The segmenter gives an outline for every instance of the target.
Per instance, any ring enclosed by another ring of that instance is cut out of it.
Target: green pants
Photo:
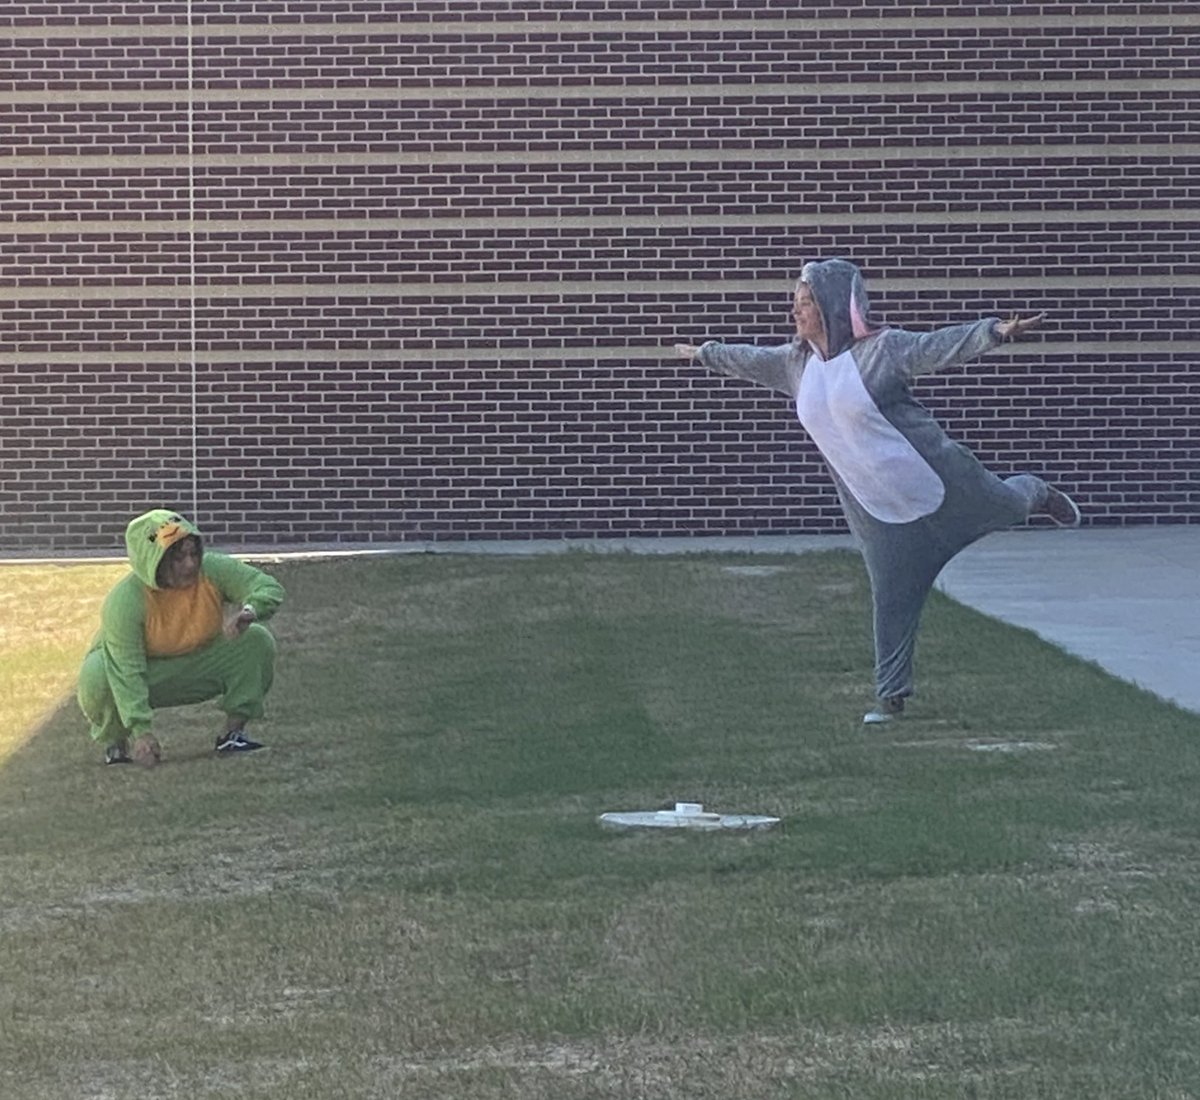
[[[150,706],[154,709],[189,704],[220,697],[219,707],[225,714],[246,719],[262,718],[265,697],[272,683],[276,648],[274,638],[265,626],[252,622],[242,634],[231,641],[221,636],[200,650],[178,657],[148,659],[147,674]],[[90,724],[91,739],[107,746],[130,737],[132,733],[123,725],[109,684],[104,649],[98,648],[87,654],[80,672],[77,695],[80,708]]]

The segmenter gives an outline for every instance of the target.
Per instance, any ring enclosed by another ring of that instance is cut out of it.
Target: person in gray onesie
[[[794,310],[797,337],[782,346],[733,345],[711,340],[700,345],[676,344],[676,352],[713,370],[779,391],[794,401],[799,421],[813,439],[830,469],[848,524],[863,554],[872,592],[877,705],[863,719],[867,725],[898,719],[913,688],[913,656],[921,612],[938,573],[954,555],[987,533],[1021,523],[1034,513],[1046,513],[1060,526],[1079,526],[1080,510],[1066,494],[1029,473],[1001,479],[989,472],[967,448],[951,440],[926,408],[913,397],[910,384],[917,376],[973,360],[1038,323],[1041,318],[985,319],[920,334],[873,324],[865,287],[859,268],[847,260],[833,259],[805,264],[796,288]]]

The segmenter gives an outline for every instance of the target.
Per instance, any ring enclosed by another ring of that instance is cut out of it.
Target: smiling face
[[[172,545],[165,553],[159,565],[156,576],[159,588],[185,588],[194,585],[199,578],[202,554],[199,540],[194,536],[187,536]]]
[[[792,315],[795,322],[797,337],[820,349],[824,349],[825,337],[825,329],[822,316],[810,287],[806,284],[800,284],[795,295]]]

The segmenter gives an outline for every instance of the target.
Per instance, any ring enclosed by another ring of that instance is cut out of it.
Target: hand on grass
[[[132,755],[135,762],[145,767],[154,767],[159,763],[161,756],[161,746],[155,737],[151,734],[145,734],[135,740],[132,747]]]

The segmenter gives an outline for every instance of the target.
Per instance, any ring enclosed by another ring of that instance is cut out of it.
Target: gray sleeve
[[[995,333],[998,318],[986,318],[980,321],[940,328],[928,334],[918,334],[890,329],[886,335],[892,350],[901,351],[909,375],[913,377],[938,371],[974,360],[1002,343]],[[896,347],[903,340],[903,347]]]
[[[708,341],[700,346],[697,357],[703,366],[723,374],[742,379],[791,396],[797,393],[800,371],[800,361],[791,343],[773,347],[739,344],[727,344],[717,341]]]

